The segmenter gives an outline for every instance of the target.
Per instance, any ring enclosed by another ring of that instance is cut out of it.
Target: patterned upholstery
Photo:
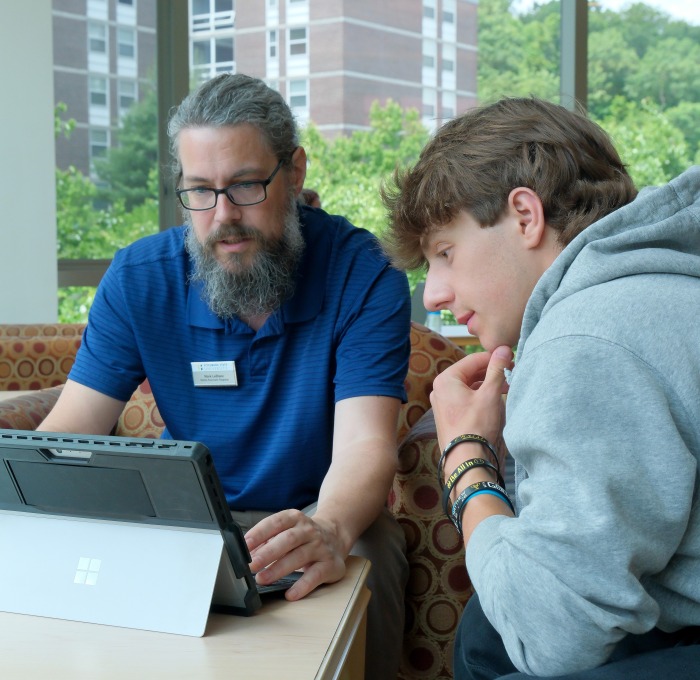
[[[429,399],[434,377],[451,364],[465,356],[462,350],[436,333],[414,323],[411,332],[411,355],[406,387],[409,401],[402,408],[398,430],[399,452],[399,467],[389,498],[389,507],[403,527],[406,538],[410,572],[406,595],[406,622],[399,680],[452,679],[452,653],[455,630],[465,604],[473,591],[466,571],[463,546],[451,524],[442,511],[439,487],[437,483],[437,464],[440,456]]]
[[[37,390],[63,384],[73,364],[81,339],[85,324],[46,324],[42,325],[0,325],[0,390]]]
[[[451,678],[453,638],[463,607],[473,591],[465,568],[463,547],[451,525],[442,512],[436,476],[439,455],[429,398],[434,376],[465,355],[461,349],[435,332],[414,323],[411,330],[411,354],[406,386],[408,400],[401,410],[398,424],[399,466],[387,504],[403,527],[407,540],[410,575],[406,595],[406,624],[400,680],[447,680]],[[134,393],[122,412],[114,432],[119,435],[158,438],[164,426],[148,382],[146,380]],[[60,393],[60,387],[0,402],[0,428],[34,429],[50,409]]]
[[[35,391],[30,394],[17,396],[10,399],[0,401],[0,429],[35,430],[55,404],[64,386],[60,385]]]

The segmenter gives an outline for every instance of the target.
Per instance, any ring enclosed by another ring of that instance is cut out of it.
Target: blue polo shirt
[[[236,318],[226,321],[214,315],[201,297],[201,286],[187,281],[192,265],[184,247],[184,226],[141,239],[117,253],[98,289],[78,354],[69,378],[119,400],[127,400],[140,382],[147,376],[166,427],[163,437],[204,442],[210,448],[230,506],[237,510],[301,508],[315,501],[331,460],[335,402],[352,397],[374,395],[405,399],[404,385],[409,353],[410,301],[406,276],[389,265],[376,240],[368,231],[356,228],[344,218],[302,206],[301,221],[306,248],[298,269],[295,295],[270,316],[258,333]],[[238,386],[194,386],[192,362],[235,362]]]

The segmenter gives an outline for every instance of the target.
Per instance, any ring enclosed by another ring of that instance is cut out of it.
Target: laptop
[[[250,616],[262,605],[261,592],[249,568],[250,557],[241,529],[232,518],[209,449],[199,442],[39,432],[0,429],[0,578],[0,611],[196,636],[203,636],[210,610]],[[294,576],[264,588],[265,592],[282,591],[290,586]]]

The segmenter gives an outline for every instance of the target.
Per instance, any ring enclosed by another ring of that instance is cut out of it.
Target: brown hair
[[[403,269],[413,269],[425,264],[420,242],[427,233],[450,222],[462,211],[467,211],[483,228],[495,224],[506,210],[508,197],[512,189],[521,186],[531,188],[542,201],[547,224],[557,232],[560,245],[565,246],[587,226],[633,200],[637,191],[610,139],[603,129],[584,116],[543,100],[532,98],[507,98],[490,105],[474,109],[442,126],[422,151],[414,168],[394,172],[393,186],[382,186],[382,198],[389,213],[389,227],[384,236],[384,246],[395,265]]]

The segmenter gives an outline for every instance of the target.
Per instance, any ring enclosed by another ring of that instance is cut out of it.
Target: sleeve
[[[141,360],[129,315],[129,305],[120,285],[118,255],[108,269],[99,286],[89,313],[87,326],[74,364],[69,375],[70,379],[121,401],[127,401],[146,376]]]
[[[390,396],[406,401],[404,382],[407,373],[410,348],[410,297],[406,275],[387,264],[370,277],[363,274],[361,268],[355,269],[352,283],[347,289],[350,294],[344,304],[346,308],[343,314],[339,342],[336,352],[335,401],[360,396]]]
[[[625,348],[590,337],[574,336],[545,342],[516,366],[508,402],[504,438],[513,456],[529,474],[518,489],[522,510],[517,518],[491,517],[478,525],[468,545],[465,561],[487,618],[501,635],[510,658],[520,671],[539,676],[567,674],[603,664],[623,635],[645,633],[656,625],[660,609],[645,588],[645,579],[662,570],[674,554],[688,525],[697,465],[684,440],[668,400],[671,389],[664,377]]]

